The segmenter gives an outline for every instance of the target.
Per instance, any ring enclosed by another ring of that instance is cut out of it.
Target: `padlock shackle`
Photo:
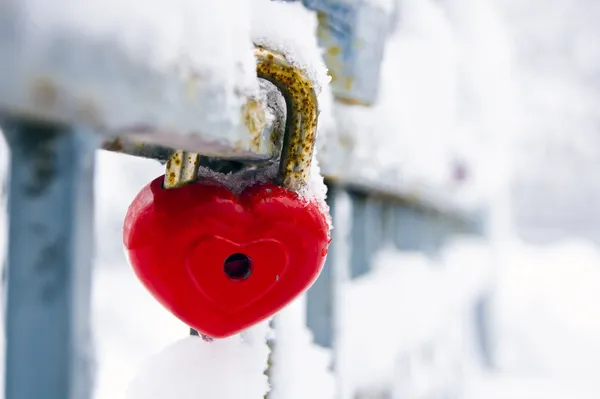
[[[261,46],[255,46],[255,56],[257,60],[257,76],[272,83],[281,93],[285,100],[287,108],[285,130],[282,147],[278,174],[276,180],[277,184],[296,192],[307,183],[316,140],[317,130],[318,105],[315,91],[312,82],[300,68],[291,64],[283,54],[265,48]]]
[[[318,110],[317,97],[312,82],[300,68],[291,64],[283,54],[268,49],[259,45],[255,45],[255,51],[257,76],[272,83],[280,92],[285,99],[287,112],[279,169],[275,183],[281,186],[296,192],[307,184],[316,140]],[[182,186],[196,181],[199,163],[200,154],[179,150],[171,155],[166,165],[166,175],[164,181],[164,187],[168,189]]]

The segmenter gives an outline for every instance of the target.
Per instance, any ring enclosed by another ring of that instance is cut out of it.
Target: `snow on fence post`
[[[9,193],[8,290],[6,322],[5,399],[86,399],[91,398],[90,329],[91,268],[93,247],[94,153],[97,142],[95,135],[82,129],[39,123],[26,120],[10,120],[2,125],[11,153]]]

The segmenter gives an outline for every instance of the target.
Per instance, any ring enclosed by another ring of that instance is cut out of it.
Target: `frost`
[[[269,184],[274,182],[278,173],[279,165],[278,161],[267,165],[249,166],[237,172],[225,173],[220,173],[206,167],[199,167],[199,176],[206,179],[216,181],[225,186],[236,195],[240,195],[246,188],[259,184]],[[329,214],[329,207],[325,201],[327,190],[323,177],[320,173],[317,159],[313,156],[309,177],[307,183],[298,193],[300,197],[310,201],[316,201],[325,217],[331,230],[332,227],[331,218]]]
[[[224,173],[220,173],[206,167],[199,167],[199,177],[211,180],[216,180],[237,195],[239,195],[248,187],[258,184],[266,184],[271,183],[275,180],[278,170],[278,163],[273,163],[266,166],[250,166],[238,172]]]

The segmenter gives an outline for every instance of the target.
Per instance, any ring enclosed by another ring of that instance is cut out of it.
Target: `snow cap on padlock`
[[[216,338],[233,335],[272,315],[311,286],[322,269],[330,240],[327,216],[317,200],[303,197],[299,193],[307,183],[316,138],[317,102],[313,87],[301,70],[289,64],[284,55],[256,46],[257,77],[270,81],[280,90],[286,102],[287,114],[280,161],[274,182],[261,182],[248,186],[239,194],[215,179],[198,178],[199,154],[176,150],[167,163],[166,173],[143,188],[129,208],[125,221],[124,241],[132,267],[142,283],[159,302],[181,320],[202,334]]]

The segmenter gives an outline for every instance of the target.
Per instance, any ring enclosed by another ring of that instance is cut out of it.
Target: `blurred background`
[[[309,398],[403,399],[600,398],[600,311],[600,168],[600,3],[592,0],[373,0],[353,3],[354,21],[335,20],[338,1],[236,1],[241,7],[233,20],[247,22],[247,34],[255,41],[272,44],[304,63],[321,88],[318,157],[333,218],[334,240],[323,274],[309,292],[276,317],[270,399]],[[165,171],[156,161],[103,151],[98,154],[96,185],[96,246],[93,313],[97,358],[96,399],[120,398],[149,357],[188,333],[186,327],[160,307],[138,283],[125,259],[120,238],[125,211],[140,188]],[[369,38],[366,45],[344,59],[363,86],[351,92],[341,84],[331,47],[353,35]],[[0,204],[5,208],[8,149],[0,142]],[[232,4],[204,1],[204,6],[222,10],[220,20],[210,13],[211,24],[227,24]],[[5,212],[0,213],[0,249],[6,245]],[[328,30],[346,32],[333,39],[322,33]]]

